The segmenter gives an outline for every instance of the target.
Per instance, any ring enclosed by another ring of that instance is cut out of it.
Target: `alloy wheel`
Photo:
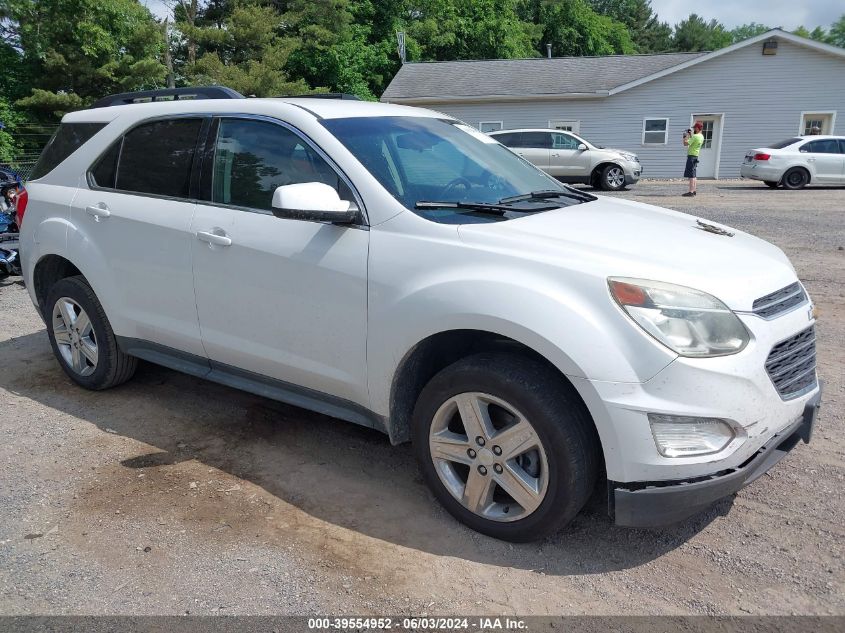
[[[624,183],[624,171],[620,168],[617,167],[609,169],[606,173],[606,181],[609,186],[614,189],[618,189],[622,187]]]
[[[499,398],[485,393],[469,392],[453,396],[440,406],[433,419],[429,435],[430,454],[439,478],[453,497],[474,514],[493,521],[507,522],[525,518],[540,506],[547,492],[549,477],[548,461],[541,439],[532,425],[514,406]]]
[[[90,319],[87,314],[76,301],[67,297],[62,297],[54,304],[52,318],[52,327],[55,341],[62,357],[68,366],[76,373],[82,376],[89,376],[96,370],[98,359],[98,347],[96,337]]]

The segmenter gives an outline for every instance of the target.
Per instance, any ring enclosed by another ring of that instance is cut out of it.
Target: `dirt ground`
[[[652,531],[615,528],[607,519],[600,494],[566,530],[538,544],[512,545],[483,537],[459,525],[437,505],[422,483],[408,446],[392,447],[381,434],[150,365],[142,365],[133,381],[109,392],[91,393],[72,385],[53,358],[44,328],[19,281],[0,281],[0,614],[550,614],[845,614],[845,507],[842,490],[845,483],[845,189],[775,190],[739,182],[702,183],[697,198],[680,198],[684,183],[641,183],[620,196],[673,208],[737,227],[777,243],[790,257],[821,311],[818,328],[819,372],[827,387],[813,443],[798,446],[778,467],[733,498],[680,525]]]

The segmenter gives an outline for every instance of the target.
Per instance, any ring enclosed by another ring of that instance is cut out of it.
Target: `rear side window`
[[[836,139],[824,139],[820,140],[812,141],[801,146],[799,151],[803,153],[807,152],[812,153],[839,154],[839,146]]]
[[[197,142],[202,123],[201,118],[181,118],[177,119],[155,121],[138,126],[125,135],[120,153],[115,182],[115,189],[131,192],[185,198],[189,196],[190,175]],[[108,176],[105,165],[103,178]],[[99,184],[99,179],[95,173],[95,179]]]
[[[532,148],[551,149],[552,145],[552,141],[551,134],[546,132],[523,132],[519,142],[515,147],[528,148]]]
[[[520,137],[520,133],[506,133],[493,135],[493,137],[499,142],[508,147],[514,147],[518,145]]]
[[[104,127],[107,123],[62,123],[43,150],[30,176],[30,180],[35,180],[44,176],[50,172]]]

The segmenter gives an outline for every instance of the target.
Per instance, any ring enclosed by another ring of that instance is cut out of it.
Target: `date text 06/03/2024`
[[[521,619],[505,617],[479,617],[475,618],[459,617],[406,617],[402,618],[382,617],[318,617],[308,619],[308,629],[313,630],[354,630],[358,631],[370,629],[375,630],[452,631],[468,630],[481,632],[503,630],[527,630],[526,623]]]

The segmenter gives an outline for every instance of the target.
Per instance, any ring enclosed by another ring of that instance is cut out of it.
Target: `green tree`
[[[21,105],[39,112],[59,115],[69,110],[81,107],[108,93],[155,87],[164,81],[166,70],[161,58],[164,44],[160,29],[148,10],[134,0],[7,0],[4,7],[7,23],[7,34],[14,47],[22,51],[21,68],[31,89],[30,95],[19,101]]]
[[[4,97],[0,96],[0,121],[4,125],[0,131],[0,163],[7,164],[12,163],[17,157],[21,149],[21,143],[16,133],[18,132],[19,126],[25,122],[24,116]]]
[[[406,5],[405,20],[408,35],[419,48],[422,60],[484,59],[530,57],[538,55],[536,45],[540,30],[534,25],[522,20],[517,12],[519,2],[515,0],[409,0]]]
[[[831,25],[826,41],[830,44],[844,48],[845,48],[845,13],[838,20]]]
[[[696,14],[691,14],[687,19],[676,25],[673,37],[674,48],[679,51],[710,51],[725,47],[731,43],[731,34],[725,27],[714,19],[708,22]]]
[[[732,43],[737,43],[762,34],[771,30],[771,27],[758,23],[752,22],[736,27],[730,31],[731,39]]]
[[[669,24],[660,21],[653,9],[650,0],[590,0],[593,9],[597,12],[624,24],[627,27],[639,53],[665,52],[672,49],[672,30]]]
[[[587,0],[526,0],[523,10],[524,18],[538,25],[541,30],[539,49],[541,53],[545,53],[545,44],[552,44],[553,54],[557,56],[628,54],[638,52],[627,26],[609,16],[598,14]]]
[[[329,87],[338,85],[342,61],[338,56],[338,45],[352,39],[352,17],[347,0],[291,0],[287,6],[288,10],[283,16],[285,34],[293,44],[286,67],[292,76],[300,77],[311,86],[320,86]]]
[[[228,86],[244,94],[262,97],[307,92],[309,86],[302,80],[290,81],[284,68],[295,43],[279,35],[282,24],[282,17],[273,7],[245,3],[235,5],[230,15],[221,18],[220,23],[201,26],[181,22],[180,27],[186,36],[197,43],[197,59],[194,65],[186,65],[187,81],[193,85],[214,83]]]

